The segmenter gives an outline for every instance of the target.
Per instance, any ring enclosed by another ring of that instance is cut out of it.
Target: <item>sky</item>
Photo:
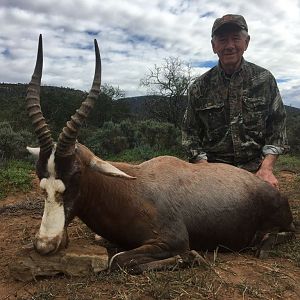
[[[43,35],[44,54],[43,85],[61,86],[88,91],[92,82],[94,70],[94,56],[93,41],[96,37],[100,47],[102,62],[102,82],[124,90],[126,97],[143,95],[147,93],[146,88],[141,86],[140,82],[154,67],[162,65],[167,57],[176,57],[192,66],[192,76],[199,76],[218,63],[217,58],[211,48],[211,28],[215,19],[229,13],[244,15],[247,22],[251,38],[249,47],[244,54],[245,59],[270,70],[276,79],[285,104],[300,108],[300,0],[238,0],[232,1],[196,0],[72,0],[0,0],[0,82],[13,83],[29,83],[34,68],[39,33]]]

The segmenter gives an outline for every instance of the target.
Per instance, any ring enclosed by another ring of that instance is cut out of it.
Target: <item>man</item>
[[[196,79],[189,89],[189,100],[183,123],[183,143],[189,154],[189,160],[193,163],[222,162],[231,164],[255,172],[257,176],[268,182],[278,189],[278,181],[272,172],[278,156],[288,150],[285,125],[286,115],[280,94],[274,77],[269,71],[245,60],[243,56],[249,44],[250,38],[247,25],[243,16],[229,14],[215,20],[212,29],[212,38],[211,42],[213,51],[219,58],[219,64]]]

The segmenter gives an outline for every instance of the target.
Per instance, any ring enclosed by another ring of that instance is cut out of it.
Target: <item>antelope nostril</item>
[[[55,180],[56,191],[59,193],[63,193],[65,190],[65,186],[63,182],[59,179],[57,180]]]
[[[47,179],[46,178],[42,178],[40,182],[40,188],[44,190],[46,189]]]
[[[37,252],[42,255],[46,255],[49,254],[55,250],[55,246],[54,248],[53,245],[46,244],[42,242],[38,241],[34,242],[34,247]]]
[[[59,241],[60,240],[56,239],[51,240],[37,237],[33,242],[34,247],[37,252],[42,255],[46,255],[48,254],[55,253],[57,250],[59,246]]]

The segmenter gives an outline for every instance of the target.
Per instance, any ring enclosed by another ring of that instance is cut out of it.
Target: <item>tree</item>
[[[115,116],[114,100],[125,97],[125,92],[118,87],[114,87],[108,84],[101,85],[101,91],[99,96],[92,111],[91,111],[90,115],[86,121],[86,125],[89,127],[101,127],[104,122],[114,120]]]
[[[148,74],[140,81],[140,85],[148,88],[149,91],[152,96],[146,103],[149,116],[157,120],[171,123],[175,125],[175,127],[180,127],[181,125],[183,113],[186,105],[186,96],[188,87],[192,79],[191,74],[191,66],[178,58],[179,57],[167,57],[161,66],[154,65],[154,70],[150,69]]]
[[[125,92],[118,87],[120,86],[115,87],[106,83],[104,83],[101,87],[101,93],[104,94],[109,97],[113,100],[118,100],[116,99],[124,98],[125,96]]]

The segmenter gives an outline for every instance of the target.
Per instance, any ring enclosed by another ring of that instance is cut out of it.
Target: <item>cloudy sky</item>
[[[0,82],[17,83],[27,83],[30,79],[35,63],[38,35],[43,33],[44,59],[43,84],[67,87],[84,90],[89,90],[94,70],[93,38],[97,38],[102,56],[102,82],[120,87],[129,96],[143,95],[147,92],[140,85],[140,81],[156,64],[161,65],[165,58],[173,56],[191,64],[193,75],[200,75],[218,62],[211,49],[210,36],[212,24],[216,18],[228,13],[241,14],[246,18],[251,38],[250,45],[244,56],[248,60],[269,69],[277,80],[285,104],[300,107],[300,0],[237,0],[233,1],[195,0],[63,0],[0,0]]]

